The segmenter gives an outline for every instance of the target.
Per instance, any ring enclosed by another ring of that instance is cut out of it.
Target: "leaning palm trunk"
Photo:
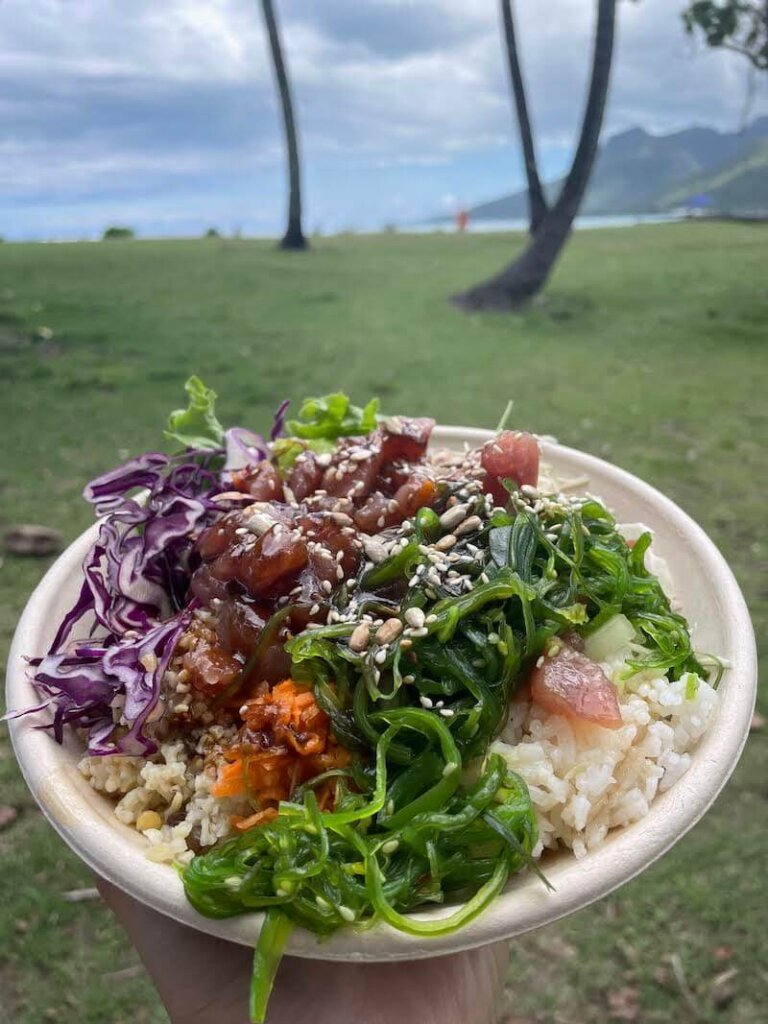
[[[547,205],[539,176],[523,78],[519,59],[511,0],[501,0],[501,9],[506,55],[522,147],[528,188],[529,222],[530,233],[534,236],[547,212]]]
[[[455,303],[465,310],[511,310],[519,307],[538,293],[545,284],[568,237],[585,192],[596,155],[608,90],[615,32],[615,0],[599,0],[590,85],[578,146],[569,172],[557,200],[544,217],[536,233],[520,257],[494,277],[452,298]]]
[[[291,249],[303,249],[308,246],[302,228],[300,164],[296,129],[290,87],[282,50],[278,25],[271,0],[262,0],[262,7],[282,110],[288,160],[289,184],[288,222],[286,232],[280,243],[280,248]]]

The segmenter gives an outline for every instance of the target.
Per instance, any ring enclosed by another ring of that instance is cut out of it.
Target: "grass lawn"
[[[83,482],[134,452],[157,446],[166,413],[180,402],[183,378],[195,371],[219,392],[221,419],[265,426],[278,399],[343,388],[361,399],[376,392],[387,410],[435,415],[442,422],[494,426],[509,397],[515,398],[514,422],[607,458],[661,487],[703,524],[727,555],[751,604],[764,655],[766,628],[765,539],[766,345],[768,329],[767,232],[759,226],[684,224],[582,233],[574,238],[544,300],[520,318],[466,317],[447,304],[445,296],[499,267],[521,240],[500,236],[344,237],[317,241],[309,254],[285,254],[262,242],[199,241],[0,246],[0,367],[5,441],[0,452],[0,522],[46,522],[73,538],[89,520],[79,495]],[[505,1021],[592,1024],[612,1020],[754,1024],[764,1021],[768,987],[765,858],[768,745],[765,732],[754,732],[734,778],[708,817],[659,864],[603,903],[513,944]],[[45,824],[18,777],[6,733],[0,733],[0,803],[19,809],[16,819],[0,831],[0,1021],[27,1024],[50,1020],[83,1024],[153,1024],[167,1019],[139,968],[132,950],[99,902],[67,903],[61,893],[90,884],[88,873]],[[40,561],[7,557],[0,571],[0,630],[6,647],[26,597],[45,567]]]

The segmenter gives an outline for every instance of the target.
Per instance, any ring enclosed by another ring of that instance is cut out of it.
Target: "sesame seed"
[[[433,706],[433,702],[428,696],[421,695],[419,699],[423,707],[430,710]]]
[[[425,621],[425,616],[423,610],[417,607],[411,607],[406,611],[404,616],[405,620],[408,624],[416,629],[423,628]]]
[[[378,650],[374,656],[375,663],[379,665],[383,665],[386,660],[388,653],[388,649],[385,647],[383,647]]]
[[[354,630],[350,637],[349,643],[350,649],[357,652],[361,652],[366,649],[369,643],[370,635],[369,625],[363,621]]]
[[[326,579],[321,583],[322,588],[325,592],[330,594],[333,588],[331,581]]]
[[[349,923],[353,923],[356,919],[356,915],[352,909],[343,905],[339,905],[337,909],[339,914],[343,919]]]
[[[362,541],[366,556],[373,564],[377,564],[384,560],[388,557],[388,552],[383,542],[376,538],[370,537],[364,537]]]
[[[467,506],[464,504],[457,504],[442,514],[440,518],[440,525],[446,530],[451,531],[456,526],[464,520],[467,512]]]
[[[482,527],[482,521],[480,517],[476,515],[474,515],[467,518],[454,529],[454,534],[458,537],[474,532]]]
[[[378,628],[375,639],[380,645],[386,645],[392,642],[399,636],[403,629],[403,624],[400,619],[392,617],[388,619]]]

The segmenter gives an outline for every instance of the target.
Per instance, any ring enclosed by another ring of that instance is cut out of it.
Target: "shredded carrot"
[[[245,725],[242,741],[227,750],[212,792],[215,797],[250,796],[259,810],[246,818],[238,818],[235,827],[242,832],[273,819],[279,802],[290,798],[297,786],[323,772],[349,765],[350,752],[337,744],[332,736],[328,717],[317,705],[312,691],[287,678],[267,692],[246,701],[240,711]],[[332,807],[335,801],[336,780],[328,780],[315,790],[320,809]],[[258,735],[259,745],[250,741]]]
[[[259,811],[248,817],[244,818],[237,816],[233,816],[231,820],[232,825],[240,831],[245,831],[256,826],[266,824],[277,817],[277,809],[272,807],[268,807]]]

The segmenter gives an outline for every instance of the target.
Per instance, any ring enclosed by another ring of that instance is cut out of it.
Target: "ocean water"
[[[629,214],[631,215],[577,216],[574,223],[576,229],[591,229],[634,226],[644,224],[652,224],[672,222],[682,219],[681,214]],[[466,231],[478,233],[528,231],[528,221],[522,218],[505,220],[470,220]],[[397,229],[404,233],[456,232],[454,223],[403,225]]]

